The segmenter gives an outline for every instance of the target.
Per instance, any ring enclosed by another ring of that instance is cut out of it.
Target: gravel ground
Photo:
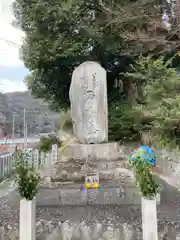
[[[37,207],[37,221],[44,219],[50,221],[58,220],[62,221],[69,220],[79,222],[84,219],[88,220],[90,222],[96,221],[103,222],[101,221],[112,222],[126,222],[137,227],[141,228],[141,212],[140,205],[105,205],[97,206],[99,205],[73,206],[55,206],[51,205],[47,207],[41,205]],[[158,211],[158,223],[159,231],[164,231],[164,229],[168,229],[168,236],[171,240],[176,239],[172,235],[172,231],[176,231],[180,233],[180,193],[173,187],[169,185],[162,180],[159,180],[163,188],[161,195],[161,205],[157,207]],[[18,225],[19,219],[19,198],[16,193],[12,189],[12,184],[5,187],[7,188],[0,189],[0,195],[3,197],[0,197],[0,213],[1,225],[8,226]],[[7,195],[3,196],[3,190]]]

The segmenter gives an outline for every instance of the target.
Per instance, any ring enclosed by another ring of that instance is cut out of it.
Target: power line
[[[12,41],[5,39],[1,37],[0,36],[0,40],[1,40],[9,44],[19,48],[20,47],[22,46]]]

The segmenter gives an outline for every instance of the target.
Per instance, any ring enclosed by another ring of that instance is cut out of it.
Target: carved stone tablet
[[[71,113],[73,124],[73,130],[75,135],[80,143],[90,144],[91,143],[100,143],[108,141],[108,117],[107,94],[106,70],[100,66],[98,62],[87,61],[82,64],[74,70],[71,83],[69,95],[70,95],[71,109]]]

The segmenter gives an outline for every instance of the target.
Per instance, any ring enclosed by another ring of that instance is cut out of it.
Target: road
[[[18,138],[16,139],[11,140],[13,139],[11,139],[6,141],[4,140],[0,140],[0,144],[4,145],[4,144],[8,145],[13,144],[19,144],[24,143],[24,138]],[[31,143],[38,142],[40,138],[39,137],[35,137],[33,138],[29,138],[27,139],[27,143]]]
[[[5,140],[0,140],[0,156],[5,155],[3,154],[8,154],[8,153],[12,152],[12,150],[16,145],[23,144],[24,142],[24,138],[17,138],[19,139],[10,140],[9,139],[6,143]],[[28,138],[27,141],[27,147],[32,148],[33,148],[37,145],[36,144],[39,140],[39,138],[37,137],[35,138]],[[7,147],[7,149],[4,149],[4,147]]]

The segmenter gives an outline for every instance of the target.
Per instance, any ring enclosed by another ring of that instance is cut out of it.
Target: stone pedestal
[[[142,218],[142,224],[143,236],[143,240],[158,240],[158,236],[157,219],[157,212],[156,199],[152,200],[144,199],[146,198],[141,198],[141,202]]]
[[[86,174],[89,170],[97,171],[101,180],[106,179],[118,178],[120,168],[124,167],[124,163],[121,149],[118,143],[112,142],[113,143],[93,144],[71,144],[67,146],[65,150],[60,157],[58,163],[56,163],[55,168],[54,175],[51,177],[56,179],[70,181],[84,181],[84,177]]]
[[[119,146],[118,143],[114,142],[110,143],[94,144],[71,144],[67,146],[65,156],[66,154],[66,157],[72,160],[83,160],[85,159],[91,161],[111,161],[116,160],[120,158],[119,150]]]
[[[25,199],[24,199],[20,201],[20,240],[36,240],[36,201],[34,198],[32,201],[28,201]]]

